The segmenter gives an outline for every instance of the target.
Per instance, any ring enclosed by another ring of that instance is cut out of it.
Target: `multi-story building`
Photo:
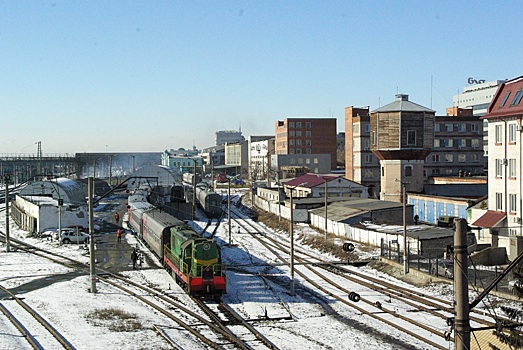
[[[483,80],[476,80],[470,77],[468,81],[470,85],[464,88],[463,93],[453,96],[453,107],[464,108],[472,108],[474,116],[480,117],[485,115],[487,113],[487,109],[499,85],[505,81],[503,80],[498,80],[487,82]],[[485,155],[485,162],[487,161],[486,157],[488,153],[487,138],[488,140],[488,124],[486,119],[483,124],[483,148]]]
[[[473,115],[471,108],[463,109],[457,107],[447,108],[447,116],[436,116],[434,122],[434,146],[430,155],[426,158],[424,167],[426,176],[463,176],[482,175],[485,171],[483,145],[483,131],[482,122],[478,117]]]
[[[331,158],[331,167],[335,168],[337,163],[336,132],[336,118],[289,118],[275,122],[275,144],[276,154],[329,154]]]
[[[242,134],[241,130],[237,131],[233,130],[224,130],[222,131],[217,131],[215,134],[215,145],[217,146],[224,145],[227,143],[232,143],[244,141],[245,139],[242,135]]]
[[[267,179],[270,166],[270,155],[274,154],[275,139],[274,136],[249,136],[249,178],[253,180]]]
[[[486,233],[483,237],[491,242],[492,247],[505,247],[510,260],[523,252],[523,210],[522,205],[523,183],[522,159],[523,151],[522,137],[523,125],[523,76],[504,82],[500,85],[488,108],[487,114],[482,118],[488,122],[488,133],[489,137],[488,148],[488,211],[472,225],[482,227]]]
[[[225,166],[230,167],[236,167],[235,174],[240,176],[245,179],[248,178],[249,173],[248,170],[248,156],[249,152],[248,145],[248,141],[245,140],[240,142],[234,143],[227,143],[225,146]]]
[[[166,150],[162,153],[161,162],[162,165],[167,166],[173,170],[176,174],[180,174],[188,172],[193,172],[194,166],[196,165],[198,173],[202,170],[203,160],[199,155],[197,150],[186,150],[181,148],[177,150],[172,149],[170,150]]]
[[[271,160],[270,164],[271,168],[271,172],[278,172],[283,179],[287,177],[283,175],[292,173],[291,168],[295,168],[296,169],[295,173],[302,173],[303,168],[307,168],[309,173],[320,174],[330,173],[332,168],[331,161],[331,155],[325,153],[323,154],[276,154],[270,156]],[[282,171],[285,166],[286,170]]]
[[[378,195],[380,191],[380,173],[379,160],[373,153],[370,148],[370,118],[369,107],[358,108],[352,107],[345,107],[345,177],[368,187],[370,196]]]

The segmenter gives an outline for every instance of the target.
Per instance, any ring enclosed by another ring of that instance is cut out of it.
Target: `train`
[[[199,205],[209,219],[217,219],[221,218],[223,214],[222,203],[222,196],[211,189],[199,185],[196,189],[196,199]]]
[[[183,221],[151,205],[143,194],[134,194],[129,196],[128,203],[128,226],[151,250],[159,259],[165,268],[175,280],[189,294],[193,296],[212,299],[217,299],[226,292],[227,285],[225,272],[222,268],[221,259],[221,251],[215,240],[204,237],[198,234],[188,225]]]

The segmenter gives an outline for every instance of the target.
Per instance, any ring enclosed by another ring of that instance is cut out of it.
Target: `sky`
[[[522,75],[518,68],[523,52],[523,36],[515,29],[523,9],[522,1],[228,1],[0,1],[0,120],[3,131],[0,135],[0,154],[36,154],[39,140],[44,154],[69,154],[79,152],[159,152],[170,149],[213,146],[216,130],[241,130],[244,136],[274,134],[275,121],[293,117],[336,118],[338,131],[344,131],[344,109],[348,106],[377,108],[393,101],[396,93],[407,93],[411,101],[433,109],[441,116],[452,103],[452,96],[462,92],[469,78],[489,81],[514,78]]]

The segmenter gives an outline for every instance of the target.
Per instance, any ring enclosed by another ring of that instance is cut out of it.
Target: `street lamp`
[[[228,216],[228,221],[229,241],[229,246],[232,246],[232,238],[231,219],[231,197],[230,193],[231,185],[231,181],[228,177],[228,189],[227,196]]]

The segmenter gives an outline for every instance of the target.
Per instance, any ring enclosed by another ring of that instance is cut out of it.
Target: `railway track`
[[[73,345],[44,318],[36,311],[20,298],[4,287],[0,285],[0,295],[3,294],[3,301],[0,305],[0,310],[18,330],[23,337],[33,349],[56,349],[60,348],[67,349],[74,349]]]
[[[301,249],[297,249],[294,254],[296,263],[295,273],[300,276],[303,280],[324,293],[359,312],[395,328],[435,348],[443,349],[448,347],[448,343],[453,341],[448,324],[454,314],[453,305],[448,301],[430,297],[384,281],[326,261],[322,257],[313,255]],[[285,265],[289,259],[289,244],[282,242],[281,237],[277,239],[271,237],[250,221],[245,221],[241,215],[234,219],[262,245],[276,256]],[[471,325],[479,327],[491,327],[495,325],[495,320],[487,320],[484,313],[479,313],[471,317]],[[359,303],[351,302],[345,297],[355,290],[362,295]],[[420,317],[412,318],[409,313],[413,314],[426,313],[427,322],[419,322]],[[320,280],[310,278],[311,274],[317,276]],[[352,286],[347,289],[346,285]]]
[[[120,275],[107,271],[103,271],[96,276],[98,280],[135,298],[152,308],[175,323],[177,328],[184,330],[196,338],[200,342],[214,349],[254,349],[248,343],[254,341],[258,344],[264,344],[264,348],[275,349],[278,348],[247,322],[237,315],[236,320],[255,337],[245,340],[235,335],[227,326],[228,320],[222,321],[211,316],[210,308],[201,302],[194,302],[201,310],[191,309],[158,290],[142,285]],[[40,249],[19,240],[11,239],[13,247],[47,259],[66,267],[88,271],[89,266],[76,260],[46,250]],[[223,303],[220,308],[229,310],[229,316],[235,312]],[[155,326],[164,338],[169,331],[162,330]],[[202,310],[207,317],[201,316]]]

